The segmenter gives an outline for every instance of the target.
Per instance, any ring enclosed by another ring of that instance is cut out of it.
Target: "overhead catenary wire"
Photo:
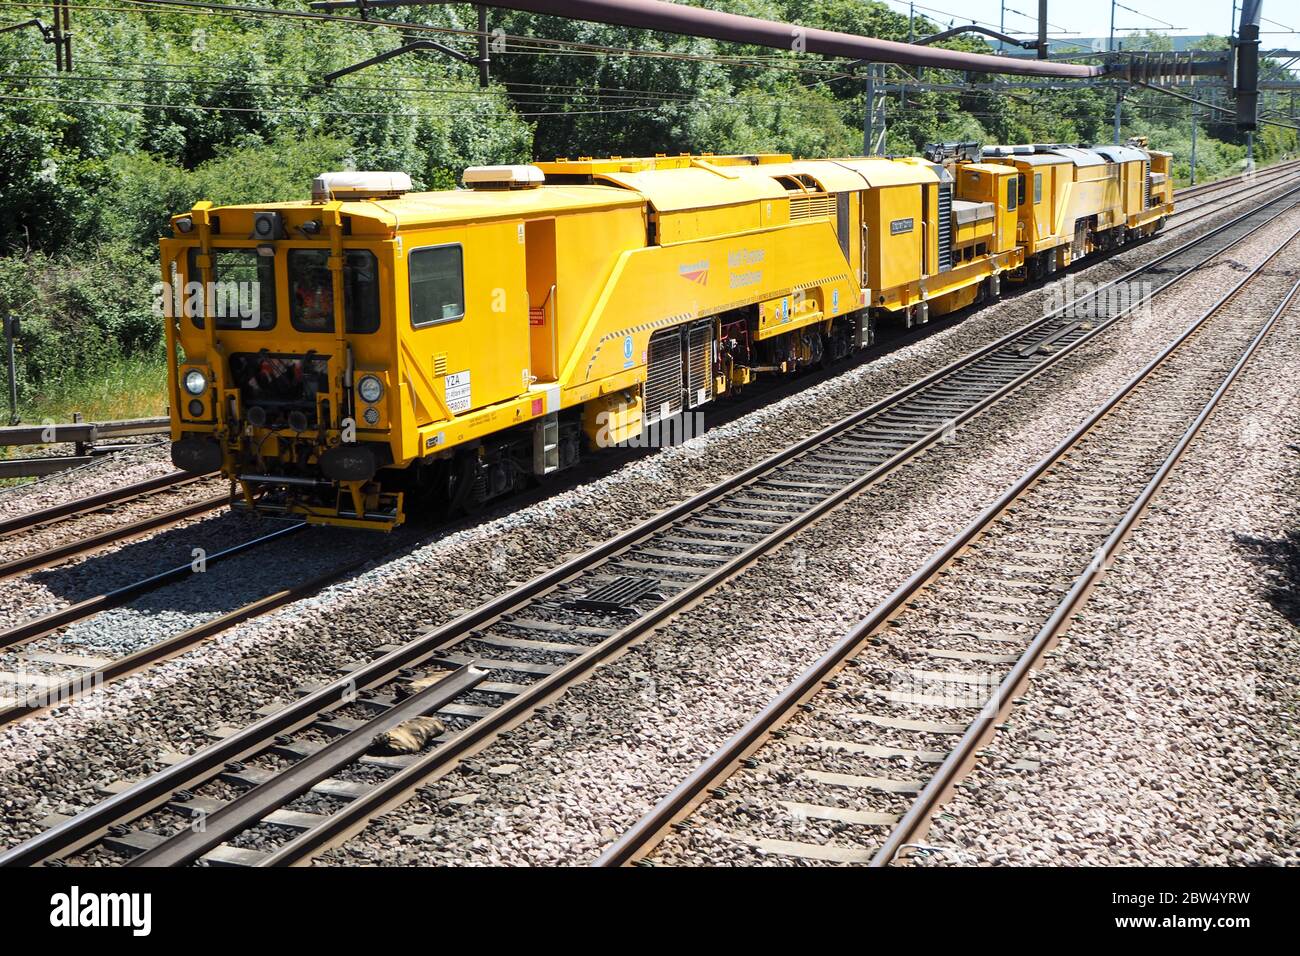
[[[207,2],[203,0],[121,0],[139,6],[129,7],[97,8],[117,13],[146,14],[157,11],[148,8],[180,8],[165,12],[185,15],[266,21],[271,19],[308,20],[295,25],[307,26],[324,23],[371,30],[387,27],[400,32],[425,32],[477,39],[481,34],[474,30],[383,19],[364,19],[312,13]],[[733,56],[695,53],[672,50],[614,46],[518,35],[489,33],[490,38],[506,43],[508,53],[544,52],[550,56],[596,56],[614,55],[704,62],[738,66],[761,65],[794,73],[832,73],[837,69],[834,64],[826,65],[796,61],[791,54]],[[192,38],[192,33],[156,29],[151,32]],[[10,5],[28,7],[36,5],[6,0]]]
[[[123,13],[160,12],[199,17],[226,17],[263,22],[274,20],[306,26],[329,24],[358,28],[427,31],[470,37],[481,36],[474,30],[376,18],[365,19],[196,0],[118,0],[121,5],[78,8]],[[659,49],[620,47],[534,37],[515,37],[511,53],[544,52],[548,55],[642,56],[700,60],[741,67],[757,65],[822,76],[806,90],[861,77],[832,62],[814,67],[791,62],[790,54],[747,56],[712,56]],[[558,106],[546,100],[573,100],[578,105],[596,105],[625,101],[625,112],[645,112],[663,108],[677,100],[683,103],[698,101],[692,95],[662,91],[612,91],[598,85],[568,87],[574,92],[565,95],[553,86],[526,92],[528,84],[506,82],[500,84],[518,106]],[[921,84],[894,63],[889,66],[906,76],[903,85],[908,92],[943,91],[1005,95],[1011,84],[999,81],[983,84]],[[400,92],[412,95],[468,95],[472,90],[340,84],[333,92],[349,94]],[[412,114],[383,111],[287,109],[273,106],[236,108],[251,112],[309,115],[369,115],[406,116]],[[742,96],[722,98],[709,93],[699,100],[714,103],[750,101],[760,98],[784,102],[788,97],[778,94],[756,94],[746,90]],[[615,109],[580,110],[569,108],[516,113],[526,118],[554,115],[594,115]],[[1073,87],[1024,82],[1021,88],[1039,92]],[[255,81],[241,84],[229,78],[210,84],[226,88],[257,85]],[[2,0],[0,6],[30,9],[40,4]],[[288,81],[265,86],[306,89],[313,85]],[[180,108],[179,104],[122,104],[124,108],[147,108],[151,105]],[[127,78],[103,78],[101,82],[123,84],[137,81]],[[167,64],[168,68],[200,69],[198,64]],[[111,61],[102,61],[114,67],[133,65]],[[226,76],[226,71],[217,65],[211,72]],[[493,96],[500,91],[494,88],[481,92]],[[920,3],[917,10],[937,10]],[[87,102],[109,104],[115,102],[105,99]],[[417,80],[426,78],[414,73],[408,77]],[[34,82],[58,82],[45,77]],[[991,115],[964,110],[968,115]],[[184,31],[175,31],[176,35],[189,37]],[[647,106],[630,106],[634,103],[651,103]]]

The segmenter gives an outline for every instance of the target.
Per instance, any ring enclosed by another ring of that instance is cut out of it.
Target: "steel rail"
[[[1188,199],[1197,197],[1205,193],[1217,191],[1228,187],[1240,181],[1240,175],[1232,175],[1208,182],[1184,187],[1175,190],[1175,199]],[[1276,180],[1283,178],[1289,173],[1294,172],[1300,165],[1300,160],[1289,161],[1259,168],[1256,173],[1256,182],[1266,176]]]
[[[99,612],[116,607],[132,598],[172,583],[189,578],[196,573],[192,563],[185,563],[115,589],[86,599],[64,608],[0,631],[0,649],[32,641]],[[206,556],[204,560],[206,566],[302,530],[306,524],[292,524]]]
[[[558,696],[582,675],[699,600],[770,551],[784,544],[797,532],[878,480],[945,433],[937,430],[889,462],[828,497],[708,575],[700,579],[588,652],[535,684],[489,716],[480,719],[437,748],[328,817],[325,822],[300,834],[277,849],[260,866],[303,865],[328,846],[337,845],[361,830],[372,819],[403,803],[414,791],[447,770],[465,756],[482,748],[500,731],[518,723],[542,704]],[[1021,384],[1021,378],[954,420],[964,421]],[[1057,359],[1074,347],[1062,348]]]
[[[831,677],[978,538],[1125,399],[1139,387],[1250,282],[1259,276],[1300,234],[1299,228],[1262,262],[1238,282],[1054,448],[912,574],[740,730],[601,854],[593,866],[610,867],[627,865],[641,859],[659,843],[673,823],[690,814],[720,782],[727,778],[806,702],[817,695]],[[999,714],[981,712],[956,749],[946,759],[875,859],[888,859],[914,833],[968,765],[973,753],[989,738]],[[1023,685],[1029,668],[1045,648],[1062,633],[1086,591],[1074,587],[991,699],[1010,701],[1016,695],[1007,692]],[[1295,295],[1297,282],[1212,399],[1210,410]],[[1126,533],[1160,484],[1155,479],[1118,527]],[[1209,413],[1203,411],[1177,448],[1179,456]],[[1105,570],[1095,560],[1083,574],[1090,586]],[[1156,475],[1161,482],[1173,464],[1167,461]],[[1110,546],[1123,539],[1110,535],[1105,554],[1114,553]]]
[[[889,836],[871,862],[871,866],[885,866],[892,862],[903,847],[914,839],[966,768],[971,765],[977,752],[994,731],[999,713],[1024,691],[1031,671],[1046,650],[1068,630],[1073,617],[1104,573],[1105,561],[1093,561],[1088,566],[995,691],[989,703],[1004,702],[991,716],[982,710]],[[1100,552],[1108,559],[1119,550],[1173,469],[1295,297],[1300,286],[1298,281],[1268,319],[1107,539]]]
[[[1271,191],[1285,186],[1287,181],[1292,176],[1278,176],[1265,183],[1247,187],[1246,192],[1223,197],[1208,197],[1189,209],[1177,211],[1169,217],[1169,225],[1162,233],[1166,235],[1224,213],[1229,209],[1260,198]]]
[[[242,832],[272,812],[361,757],[368,751],[375,736],[406,720],[433,712],[467,691],[472,690],[487,677],[488,672],[471,666],[463,666],[432,686],[425,688],[371,719],[361,727],[292,765],[283,773],[248,791],[205,818],[203,828],[187,828],[130,861],[132,867],[177,866],[190,862],[204,852],[217,846],[232,835]]]
[[[1222,187],[1213,192],[1192,197],[1176,197],[1174,216],[1202,211],[1231,196],[1238,196],[1242,189],[1259,193],[1283,184],[1300,173],[1300,168],[1289,168],[1277,174],[1258,177],[1249,181],[1240,178],[1224,181],[1216,185]],[[1225,196],[1219,196],[1220,192],[1229,193]],[[1185,206],[1189,202],[1193,204],[1189,207]]]
[[[161,528],[172,526],[188,519],[214,510],[229,502],[229,495],[225,494],[183,505],[168,511],[152,515],[81,538],[68,541],[47,549],[0,563],[0,580],[22,573],[46,567],[74,557],[90,554]]]
[[[313,594],[357,571],[374,559],[367,555],[306,581],[268,595],[106,664],[72,674],[61,684],[28,696],[0,709],[0,726],[30,717],[71,702],[112,682],[137,672],[153,664],[176,656],[204,640],[217,635],[239,624]]]
[[[0,539],[26,530],[68,518],[101,510],[107,507],[171,487],[181,486],[202,480],[205,476],[197,476],[186,472],[176,471],[138,482],[6,519],[0,522]]]
[[[1,854],[0,865],[26,865],[64,856],[98,840],[110,827],[138,817],[166,802],[171,794],[213,778],[226,764],[265,750],[277,736],[303,728],[356,693],[391,681],[404,669],[436,658],[440,650],[487,624],[574,579],[586,571],[808,451],[1025,336],[1030,335],[1078,305],[1077,300],[978,349],[889,396],[808,437],[523,584],[287,705],[282,709]],[[363,807],[373,813],[415,787],[440,765],[424,761],[398,774],[329,818],[331,832],[315,828],[280,849],[272,863],[300,862],[329,841],[364,825],[358,811]],[[538,702],[566,689],[562,680],[542,680],[489,717],[479,719],[485,730],[472,733],[474,724],[426,757],[445,752],[463,754],[483,745],[492,733],[523,720]],[[686,606],[689,587],[636,623],[588,650],[584,657],[554,672],[571,682],[667,617],[666,606]],[[1271,208],[1300,191],[1299,187],[1210,231],[1093,291],[1090,296],[1146,272],[1238,225],[1263,216],[1256,228],[1286,213],[1288,205],[1269,215]],[[716,570],[708,579],[714,588],[832,507],[825,502],[848,497],[843,491],[816,506]],[[1017,378],[974,408],[983,409],[1012,388],[1052,365],[1141,303],[1135,303],[1078,341],[1045,357],[1031,372]],[[879,480],[947,434],[947,427],[919,436],[910,448],[893,456],[869,474],[869,480]],[[1249,237],[1245,232],[1151,290],[1152,296]],[[870,482],[861,479],[848,486],[856,492]]]

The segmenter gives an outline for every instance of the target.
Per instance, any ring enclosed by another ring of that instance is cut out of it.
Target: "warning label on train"
[[[458,413],[469,410],[472,406],[471,397],[471,374],[469,370],[445,375],[445,398],[447,406],[452,413]]]

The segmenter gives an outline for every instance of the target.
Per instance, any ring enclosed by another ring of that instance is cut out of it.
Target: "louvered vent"
[[[1152,179],[1147,162],[1143,164],[1144,194],[1144,208],[1150,208],[1152,204]]]
[[[830,218],[835,212],[835,199],[829,195],[803,195],[790,198],[790,221],[795,221],[819,218]]]
[[[671,329],[653,335],[649,343],[647,376],[644,388],[646,422],[651,423],[681,413],[683,405],[683,361],[680,329]]]
[[[712,400],[712,324],[711,319],[695,323],[688,332],[687,389],[687,402],[690,409]]]
[[[952,238],[953,232],[951,183],[943,183],[939,184],[937,213],[938,217],[937,239],[938,249],[938,268],[940,272],[947,271],[952,268]]]
[[[433,373],[435,377],[447,375],[447,357],[446,353],[436,353],[433,358]]]

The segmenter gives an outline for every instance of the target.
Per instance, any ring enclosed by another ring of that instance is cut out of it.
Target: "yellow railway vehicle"
[[[1020,168],[1011,162],[985,161],[968,151],[922,159],[795,160],[788,155],[615,157],[465,170],[465,189],[416,194],[401,173],[332,173],[317,177],[311,201],[216,208],[205,202],[172,219],[174,237],[162,241],[174,463],[185,470],[225,474],[240,506],[325,523],[388,529],[400,523],[412,495],[460,509],[517,489],[576,463],[584,449],[626,442],[768,374],[783,374],[845,356],[872,343],[876,321],[892,316],[911,325],[999,293],[1002,276],[1023,273],[1026,253]]]
[[[1084,148],[1062,145],[1038,145],[985,148],[983,155],[987,161],[1012,166],[1017,170],[1019,208],[1018,241],[1025,251],[1025,267],[1012,276],[1016,279],[1036,279],[1050,274],[1095,251],[1108,252],[1127,242],[1151,235],[1161,228],[1173,209],[1172,183],[1169,172],[1172,155],[1131,145]]]

